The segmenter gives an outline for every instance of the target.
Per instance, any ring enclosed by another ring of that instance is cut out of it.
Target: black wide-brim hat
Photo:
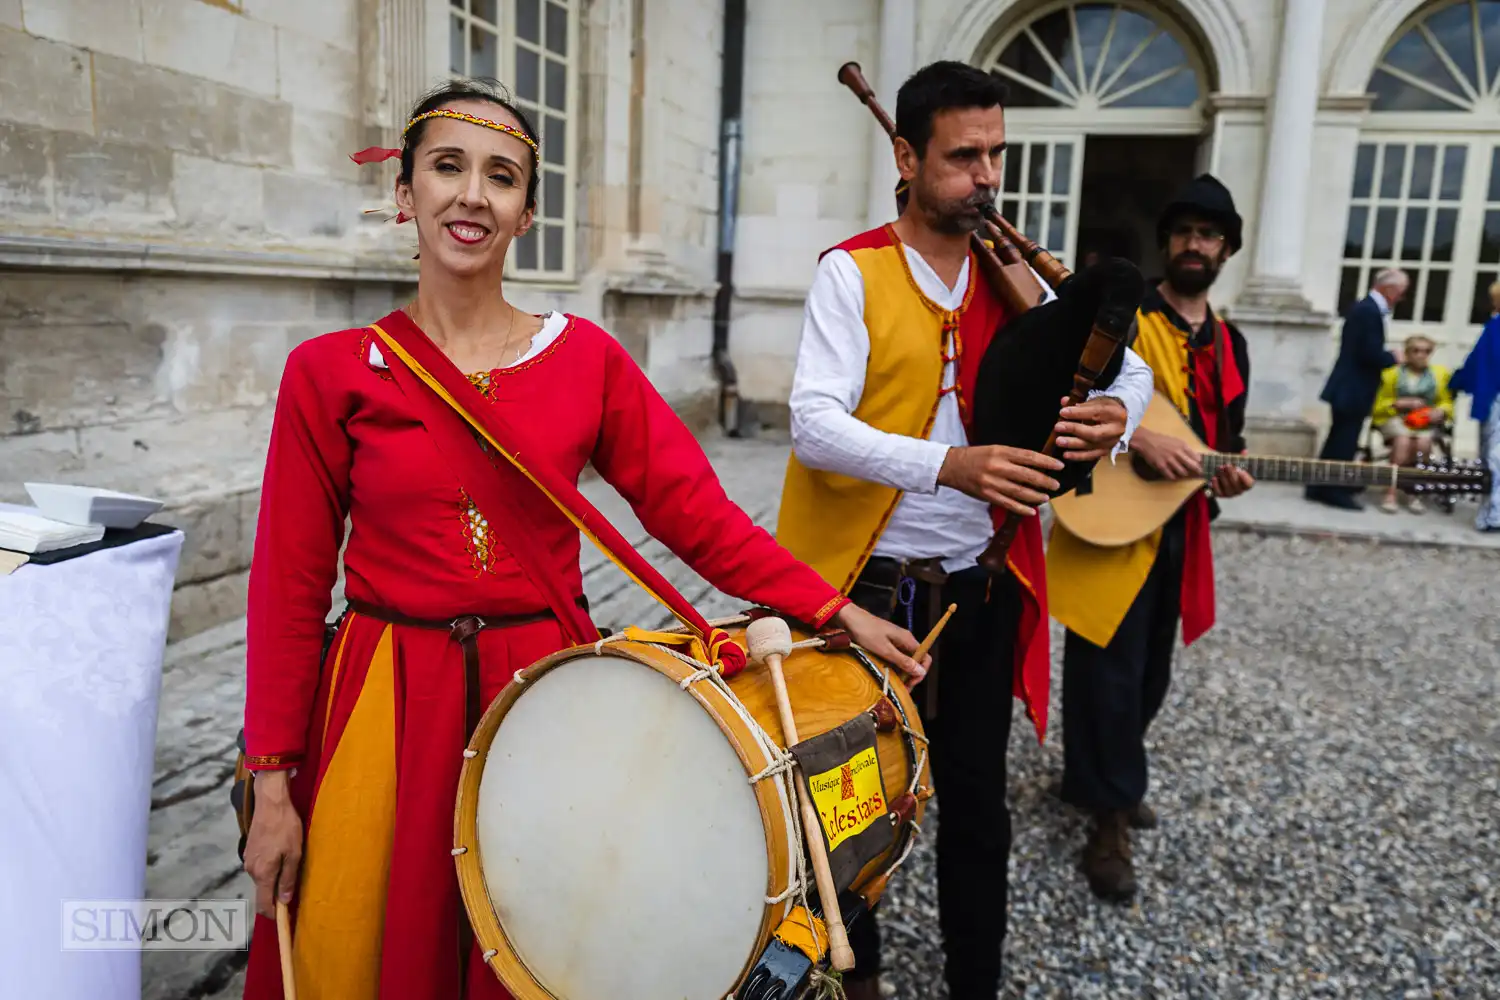
[[[1158,246],[1165,246],[1172,221],[1185,214],[1199,215],[1216,223],[1224,230],[1231,252],[1238,252],[1242,245],[1243,222],[1236,210],[1231,192],[1211,174],[1205,173],[1190,181],[1166,207],[1159,218],[1157,229]]]

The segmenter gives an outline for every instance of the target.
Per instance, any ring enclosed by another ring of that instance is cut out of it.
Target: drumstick
[[[957,603],[949,605],[946,611],[921,643],[911,658],[919,663],[923,657],[928,653],[938,638],[940,633],[957,609]]]
[[[296,1000],[296,991],[292,960],[292,935],[288,905],[278,899],[276,906],[276,918],[284,994],[285,1000]]]
[[[834,969],[843,972],[853,968],[855,962],[839,906],[825,843],[821,832],[822,826],[805,784],[800,779],[796,783],[806,842],[815,876],[816,885],[829,935],[831,963]],[[790,653],[792,645],[789,627],[781,618],[763,618],[751,623],[746,632],[746,641],[753,659],[766,661],[771,677],[787,747],[800,742],[782,668],[782,658]]]

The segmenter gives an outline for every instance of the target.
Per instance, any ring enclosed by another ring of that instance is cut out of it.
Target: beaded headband
[[[472,123],[508,134],[519,139],[529,146],[532,151],[534,166],[539,157],[539,146],[533,138],[517,127],[446,108],[440,108],[417,115],[407,123],[402,132],[403,144],[410,129],[420,122],[430,118],[443,117]],[[349,156],[352,161],[360,165],[382,162],[401,157],[402,150],[398,148],[377,147],[368,147]],[[410,220],[405,214],[398,212],[394,220],[399,224]]]

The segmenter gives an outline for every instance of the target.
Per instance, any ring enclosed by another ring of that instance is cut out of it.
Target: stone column
[[[1310,181],[1309,160],[1314,144],[1314,128],[1320,93],[1319,63],[1326,0],[1286,0],[1282,9],[1281,39],[1258,216],[1254,231],[1254,261],[1248,290],[1259,304],[1308,308],[1302,285]]]
[[[1311,162],[1318,163],[1319,134],[1316,125],[1320,96],[1319,62],[1326,0],[1286,0],[1282,5],[1281,43],[1270,107],[1259,201],[1249,218],[1251,262],[1248,277],[1228,315],[1246,336],[1252,360],[1247,405],[1247,434],[1250,450],[1269,454],[1310,455],[1316,451],[1327,409],[1317,398],[1336,347],[1332,337],[1334,317],[1311,306],[1304,283],[1310,227]],[[1310,263],[1315,267],[1335,266],[1321,259]]]
[[[881,18],[875,74],[867,73],[877,98],[888,113],[894,118],[896,95],[901,85],[915,70],[916,0],[881,0]],[[895,219],[894,189],[899,177],[894,163],[890,139],[872,119],[867,220],[871,228]]]

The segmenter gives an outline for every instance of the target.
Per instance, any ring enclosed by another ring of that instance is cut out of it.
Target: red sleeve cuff
[[[848,597],[838,593],[834,598],[830,599],[818,612],[810,623],[816,628],[821,630],[843,607],[851,603]]]
[[[244,765],[247,770],[257,771],[284,770],[294,768],[301,763],[302,755],[298,754],[246,755]]]

